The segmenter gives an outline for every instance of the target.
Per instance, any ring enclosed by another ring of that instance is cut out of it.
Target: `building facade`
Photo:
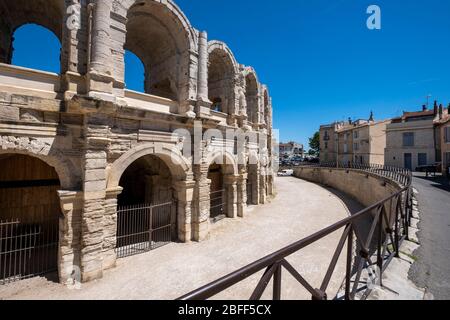
[[[342,122],[338,122],[328,125],[321,126],[320,131],[320,146],[321,144],[320,158],[321,162],[337,162],[349,164],[356,163],[362,164],[367,163],[384,165],[384,151],[386,144],[386,125],[391,121],[374,121],[373,116],[368,120],[362,120]]]
[[[441,164],[442,174],[450,178],[450,104],[445,110],[442,105],[439,108],[439,121],[436,122],[436,128],[438,135],[439,146],[438,151],[440,155],[440,160]]]
[[[302,144],[294,142],[289,142],[287,143],[280,143],[279,146],[279,153],[282,158],[289,158],[295,156],[304,157],[305,155],[304,151],[304,147]]]
[[[393,119],[391,124],[388,125],[386,131],[386,141],[385,159],[386,165],[406,168],[414,171],[421,166],[434,165],[437,161],[437,153],[436,142],[438,139],[434,124],[438,115],[438,108],[436,104],[434,110],[428,110],[424,107],[422,111],[416,112],[404,112],[403,116]]]
[[[321,163],[335,161],[337,160],[337,145],[338,139],[337,135],[338,125],[337,123],[326,125],[322,125],[319,130],[320,138],[320,150],[319,155]]]
[[[207,33],[196,30],[174,1],[137,0],[55,0],[13,1],[1,0],[0,13],[0,176],[1,221],[13,221],[18,225],[41,226],[41,222],[56,219],[52,245],[56,248],[51,254],[61,282],[69,281],[77,269],[83,282],[101,278],[104,270],[115,267],[118,247],[147,242],[152,246],[160,240],[144,238],[128,242],[128,234],[147,234],[148,229],[133,229],[126,213],[141,214],[141,219],[155,234],[159,229],[153,225],[155,219],[170,229],[166,230],[174,241],[201,241],[207,238],[212,221],[220,215],[232,218],[245,216],[247,205],[264,204],[273,193],[272,150],[272,103],[267,86],[261,84],[253,68],[239,64],[225,43],[208,39]],[[36,23],[52,31],[61,43],[61,71],[57,74],[24,68],[12,65],[14,30],[27,23]],[[134,52],[145,65],[145,93],[126,90],[124,50]],[[227,131],[244,133],[242,148],[237,148],[239,138],[228,138]],[[168,204],[168,215],[150,205],[162,206]]]

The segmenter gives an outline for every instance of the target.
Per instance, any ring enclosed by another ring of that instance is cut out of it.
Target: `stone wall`
[[[298,168],[294,170],[294,176],[312,182],[316,183],[336,189],[350,196],[366,207],[371,206],[380,201],[387,198],[392,195],[401,190],[401,187],[395,182],[389,179],[379,176],[375,174],[357,170],[318,168]],[[391,208],[386,208],[388,213]]]

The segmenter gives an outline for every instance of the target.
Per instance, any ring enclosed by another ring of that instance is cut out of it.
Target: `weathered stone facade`
[[[151,168],[145,173],[154,184],[169,192],[177,204],[178,241],[200,241],[207,238],[209,231],[211,180],[207,178],[210,165],[225,159],[222,169],[226,214],[228,218],[244,217],[247,206],[247,186],[251,187],[251,204],[262,204],[273,194],[272,145],[272,103],[267,87],[260,83],[254,69],[238,64],[227,44],[217,41],[208,41],[207,34],[193,28],[184,14],[172,1],[142,0],[33,0],[0,0],[0,154],[21,154],[39,158],[54,168],[59,177],[61,189],[58,193],[62,210],[58,259],[60,282],[66,282],[75,266],[80,268],[83,282],[101,278],[104,270],[116,266],[117,204],[123,189],[121,182],[124,172],[138,160],[145,158]],[[55,74],[10,65],[13,51],[13,31],[25,23],[37,23],[54,32],[61,42],[61,73]],[[268,137],[264,147],[251,142],[246,143],[243,154],[236,154],[235,141],[204,137],[193,144],[194,154],[183,154],[182,149],[186,138],[173,132],[183,129],[194,137],[195,123],[201,123],[203,130],[216,129],[221,132],[231,129]],[[142,61],[146,69],[145,94],[127,90],[124,79],[125,68],[124,57],[125,49],[134,52]],[[155,176],[155,170],[166,171]]]

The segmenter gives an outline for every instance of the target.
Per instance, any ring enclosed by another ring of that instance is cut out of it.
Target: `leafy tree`
[[[318,155],[320,151],[320,133],[318,132],[316,132],[309,140],[310,154]]]

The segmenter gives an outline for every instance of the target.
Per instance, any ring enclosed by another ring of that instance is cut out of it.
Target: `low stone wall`
[[[376,203],[394,194],[403,188],[398,183],[384,177],[371,173],[360,170],[348,169],[309,167],[303,167],[294,169],[294,176],[312,182],[331,187],[345,193],[359,202],[366,207],[372,206]],[[388,213],[391,209],[386,207]]]

